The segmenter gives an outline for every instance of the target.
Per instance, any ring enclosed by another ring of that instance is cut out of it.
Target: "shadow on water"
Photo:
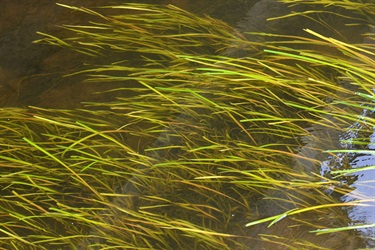
[[[40,38],[37,31],[58,36],[64,36],[64,31],[57,26],[64,24],[80,24],[87,23],[91,17],[86,15],[58,7],[54,1],[42,0],[31,0],[26,2],[21,0],[2,0],[0,7],[0,27],[1,31],[0,44],[0,88],[1,92],[0,101],[0,107],[36,105],[45,107],[68,108],[81,107],[80,102],[85,101],[99,101],[103,96],[98,97],[92,93],[103,91],[121,86],[121,84],[109,83],[105,85],[98,83],[82,84],[83,76],[60,77],[63,75],[78,71],[87,62],[94,63],[95,59],[72,51],[55,47],[38,45],[31,42]],[[136,2],[168,4],[170,3],[192,11],[205,11],[212,13],[215,9],[210,2],[201,1],[197,3],[193,1],[176,0],[172,1],[165,0],[155,1],[145,0]],[[58,3],[87,7],[92,7],[109,4],[106,0],[88,1],[63,0]],[[245,10],[237,6],[244,6],[237,3],[230,8],[225,8],[227,16],[229,12]],[[111,4],[121,4],[123,1],[111,1]],[[218,0],[216,7],[224,8]],[[104,99],[111,99],[114,97],[108,94]],[[232,21],[237,20],[238,16],[233,16]],[[98,64],[105,63],[98,60]]]
[[[112,92],[95,96],[91,93],[100,92],[123,86],[121,82],[104,84],[100,82],[82,83],[83,75],[65,77],[61,76],[82,69],[85,64],[98,65],[106,63],[106,59],[89,57],[64,49],[31,43],[40,37],[34,32],[39,31],[63,38],[66,32],[54,26],[57,24],[80,24],[88,22],[90,17],[58,7],[51,1],[30,1],[26,5],[24,1],[3,0],[0,11],[1,36],[0,45],[1,62],[0,69],[0,105],[4,107],[29,105],[45,107],[70,109],[82,107],[80,102],[97,102],[114,99],[118,94]],[[250,210],[245,211],[239,206],[232,210],[227,211],[225,216],[214,215],[221,219],[228,221],[226,229],[218,228],[224,232],[243,236],[243,242],[250,244],[249,249],[287,249],[273,242],[282,239],[285,244],[293,245],[293,239],[299,239],[303,242],[313,242],[318,249],[355,249],[363,247],[375,247],[373,228],[354,231],[336,233],[328,236],[308,233],[309,225],[295,223],[299,220],[307,221],[317,214],[308,213],[293,221],[287,218],[277,223],[270,228],[263,224],[248,228],[244,227],[247,222],[291,210],[306,199],[312,204],[324,202],[325,197],[319,197],[323,192],[336,200],[351,201],[354,197],[363,195],[374,198],[374,171],[365,171],[342,179],[343,184],[353,188],[351,195],[334,197],[336,190],[325,190],[312,195],[313,190],[306,193],[294,193],[287,190],[268,190],[261,195],[248,195],[250,202],[254,204]],[[191,11],[200,11],[205,10],[213,16],[237,25],[239,32],[276,32],[296,36],[305,34],[300,27],[319,31],[322,25],[300,17],[278,21],[266,22],[269,17],[288,14],[291,10],[273,0],[249,1],[239,1],[235,4],[224,3],[213,7],[211,1],[201,1],[198,8],[196,1],[175,1],[170,2]],[[296,156],[291,159],[291,172],[320,173],[324,176],[330,176],[331,169],[341,169],[346,164],[351,168],[374,165],[375,160],[372,154],[362,155],[339,154],[335,156],[324,154],[325,150],[351,147],[339,141],[343,138],[348,141],[360,136],[374,139],[374,134],[344,134],[340,131],[305,123],[305,129],[311,132],[308,136],[297,136],[301,146],[295,150]],[[172,117],[173,123],[158,134],[156,139],[138,147],[144,148],[144,155],[158,163],[163,163],[181,153],[178,149],[184,147],[183,142],[169,137],[182,129],[192,129],[195,119],[201,119],[190,115],[183,114]],[[348,209],[336,208],[331,218],[325,217],[321,219],[327,227],[337,227],[349,225],[353,223],[375,223],[373,211],[360,207],[353,207]],[[138,199],[137,196],[152,196],[154,190],[145,190],[137,185],[137,174],[113,189],[126,194],[130,194],[134,197],[128,201],[115,198],[114,203],[130,203],[122,206],[130,206],[135,210],[147,205],[147,199]],[[337,17],[325,21],[324,25],[332,25],[336,29],[325,34],[350,43],[361,43],[363,39],[360,35],[367,31],[365,26],[346,27],[344,19]],[[248,56],[248,50],[228,51],[224,53],[238,58]],[[94,3],[78,1],[59,1],[66,4],[93,7]],[[172,192],[183,194],[182,186],[177,186],[166,191],[166,197],[176,195]],[[147,151],[147,148],[161,148],[174,145],[176,150]],[[212,125],[213,129],[224,130],[221,123],[213,118]],[[228,184],[226,195],[236,197],[236,191]],[[183,200],[194,200],[194,192],[187,192]],[[118,55],[106,55],[111,58],[108,62],[122,60]],[[140,164],[136,171],[153,173]],[[172,210],[160,209],[160,213],[171,214],[178,217]],[[248,33],[248,40],[260,38]],[[105,4],[109,1],[96,1],[95,5]],[[308,10],[297,6],[294,11]],[[340,123],[330,117],[326,117],[333,123]],[[373,149],[373,140],[367,147]],[[344,12],[339,14],[343,16],[349,14]],[[96,232],[87,230],[91,235]],[[164,5],[168,1],[159,1]],[[200,116],[208,117],[207,113]],[[370,204],[372,210],[375,204]],[[312,218],[311,223],[317,218]]]
[[[81,84],[82,77],[76,77],[64,78],[61,76],[67,73],[76,71],[86,61],[90,59],[76,53],[49,46],[41,46],[31,43],[35,40],[39,38],[37,31],[48,33],[52,33],[61,34],[61,30],[57,26],[66,23],[76,24],[85,22],[85,17],[57,7],[54,1],[42,0],[23,1],[3,0],[0,6],[0,19],[1,29],[0,52],[1,56],[0,63],[0,86],[1,90],[0,103],[1,106],[13,106],[36,105],[47,107],[76,107],[83,100],[83,96],[88,96],[97,90],[103,90],[103,86],[96,84],[90,86]],[[83,1],[60,1],[63,3],[80,5]],[[93,4],[86,0],[86,6],[92,6]],[[103,4],[107,1],[95,1],[99,4]]]

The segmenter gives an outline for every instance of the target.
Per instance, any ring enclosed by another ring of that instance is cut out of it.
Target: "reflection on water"
[[[363,203],[363,206],[357,206],[349,208],[348,211],[349,218],[351,219],[353,225],[359,225],[363,224],[374,225],[375,221],[375,182],[374,184],[375,176],[375,169],[367,170],[359,171],[354,174],[356,181],[350,186],[355,189],[350,193],[342,197],[342,201],[348,202],[359,199],[368,199],[368,202]],[[375,154],[368,154],[358,153],[350,163],[351,168],[356,169],[358,168],[373,167],[375,166]],[[366,244],[368,247],[375,248],[375,226],[371,227],[359,229],[358,230],[366,240]],[[375,132],[370,137],[370,144],[368,145],[368,149],[375,150]]]
[[[355,173],[356,181],[350,186],[354,188],[354,191],[349,194],[342,197],[342,200],[346,202],[357,199],[368,199],[369,201],[364,203],[363,206],[356,206],[348,209],[348,215],[354,225],[359,225],[363,224],[374,225],[375,221],[375,169],[360,171]],[[353,169],[369,167],[375,166],[375,154],[371,154],[357,153],[350,163],[350,167]],[[366,240],[366,244],[368,247],[375,248],[375,226],[367,228],[357,229]],[[369,143],[365,149],[374,150],[375,148],[375,133],[372,133],[369,137]],[[375,112],[371,112],[365,109],[360,117],[361,120],[365,117],[370,117]],[[358,136],[358,133],[351,133],[352,138],[345,138],[348,139],[354,139],[354,135]],[[354,127],[355,123],[351,126]]]
[[[364,199],[369,199],[368,202],[363,203],[363,206],[355,206],[347,209],[348,215],[351,220],[351,225],[372,225],[372,227],[357,229],[360,233],[362,237],[366,240],[366,246],[370,248],[375,248],[375,229],[374,225],[375,221],[375,201],[375,186],[374,182],[375,178],[375,170],[368,170],[364,171],[360,171],[356,173],[357,180],[351,185],[355,190],[349,194],[341,198],[345,202],[349,202],[354,200],[358,197]],[[353,162],[352,165],[353,168],[368,166],[375,166],[375,157],[369,155],[367,156],[361,156],[357,157],[358,162]]]
[[[367,170],[358,171],[352,174],[346,174],[344,179],[342,179],[342,185],[348,185],[354,190],[341,197],[342,201],[347,203],[355,201],[361,201],[361,205],[345,208],[350,219],[348,226],[369,225],[367,227],[356,229],[365,240],[367,248],[375,248],[375,233],[374,229],[375,215],[375,169],[365,169]],[[332,169],[351,169],[366,168],[375,166],[375,154],[358,152],[360,153],[338,153],[335,158],[322,161],[321,168],[321,174],[324,175],[329,174]],[[340,136],[342,149],[375,150],[375,134],[371,133],[363,134],[363,130],[367,130],[360,123],[355,122],[348,128],[346,133]],[[373,117],[374,112],[364,109],[358,119],[362,120]],[[369,143],[363,147],[363,145],[357,145],[353,142],[358,140],[360,137],[364,141],[369,141]],[[374,128],[367,128],[371,130]]]
[[[104,86],[100,83],[81,84],[81,76],[61,78],[61,74],[77,70],[86,62],[93,59],[72,52],[68,52],[54,48],[31,44],[31,41],[37,38],[35,31],[42,31],[48,33],[62,32],[47,24],[44,20],[54,24],[65,23],[80,23],[88,20],[78,18],[67,10],[61,10],[49,1],[34,1],[33,4],[28,5],[21,1],[2,1],[1,20],[3,32],[0,42],[2,55],[0,72],[1,106],[28,105],[37,105],[45,107],[60,107],[69,108],[78,107],[81,101],[96,101],[95,97],[90,94],[94,92],[121,86],[121,83]],[[287,29],[291,35],[301,34],[297,30],[300,24],[295,22],[293,27],[288,23],[276,22],[272,25],[266,25],[266,19],[272,16],[285,14],[288,9],[284,8],[274,1],[248,1],[245,6],[249,9],[244,17],[240,16],[232,17],[231,22],[238,21],[238,29],[242,31],[270,31]],[[341,199],[348,202],[358,197],[363,197],[375,199],[374,170],[368,170],[355,173],[355,181],[349,185],[355,190]],[[330,139],[335,138],[330,131],[322,131],[328,134],[326,138],[316,127],[311,129],[313,134],[321,133],[317,137],[321,141],[312,141],[308,138],[303,138],[305,145],[300,148],[299,155],[311,157],[318,160],[323,161],[322,168],[328,165],[324,158],[311,148],[330,149],[324,139]],[[349,224],[375,223],[374,204],[369,202],[368,207],[360,206],[346,209],[350,220]],[[351,155],[350,167],[355,168],[375,165],[375,156],[371,154]],[[367,247],[375,247],[374,238],[374,228],[357,229],[367,241]],[[259,202],[258,205],[264,214],[270,215],[280,212],[276,207],[272,207],[266,202]],[[176,1],[171,2],[190,10],[197,10],[197,5],[195,1]],[[238,4],[235,8],[224,9],[223,4],[219,10],[211,10],[213,15],[224,18],[218,13],[233,12],[239,12]],[[306,161],[299,161],[298,165],[302,165],[309,173],[316,165]],[[341,241],[345,240],[345,236],[335,238],[325,246],[335,247]],[[284,221],[271,230],[280,231],[288,227],[288,223]],[[346,31],[340,31],[339,38],[346,38],[345,34],[353,34],[353,28],[349,27]],[[375,149],[375,133],[370,136],[371,141],[367,149]],[[257,233],[270,232],[264,227],[259,227],[257,232],[250,232],[252,236],[257,237]],[[298,238],[298,228],[289,228],[287,233]],[[248,218],[242,217],[239,211],[240,216],[235,222],[242,225],[248,222]],[[357,133],[346,135],[345,141],[355,138]],[[212,1],[200,1],[201,6],[208,6]],[[359,42],[360,36],[354,36],[351,42]],[[242,57],[242,52],[236,51],[232,53]],[[346,25],[337,25],[340,30],[344,30]],[[78,4],[78,1],[67,1],[71,4]],[[98,1],[94,4],[106,3],[108,1]],[[356,34],[364,32],[356,28]],[[341,160],[340,164],[347,161],[339,156]],[[105,98],[113,98],[110,93]],[[310,241],[314,241],[315,236],[311,236]],[[309,238],[301,233],[301,237]],[[14,20],[11,24],[7,20]],[[329,173],[323,169],[324,174]],[[233,211],[233,216],[238,215]],[[164,3],[168,1],[160,1]]]

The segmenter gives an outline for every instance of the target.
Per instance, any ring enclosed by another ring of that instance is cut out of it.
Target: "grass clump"
[[[102,8],[121,10],[126,14],[101,14],[92,10],[62,5],[93,16],[94,21],[88,25],[64,26],[73,35],[69,38],[59,38],[49,35],[38,41],[71,49],[92,56],[101,63],[82,69],[79,73],[88,75],[88,81],[124,82],[124,87],[111,90],[119,97],[98,103],[85,103],[87,108],[78,110],[58,110],[33,107],[26,109],[2,109],[0,113],[2,182],[2,198],[1,241],[8,247],[43,249],[121,248],[148,249],[233,249],[255,248],[298,249],[338,249],[346,238],[355,246],[364,246],[357,239],[357,234],[347,226],[350,221],[343,207],[365,206],[369,199],[358,197],[350,202],[341,202],[340,197],[351,194],[357,177],[348,169],[357,152],[368,147],[373,129],[374,44],[348,44],[306,28],[306,37],[258,33],[266,38],[267,42],[251,41],[224,22],[208,17],[200,17],[172,6],[163,7],[143,4],[125,4]],[[321,163],[330,158],[329,170],[321,174]],[[314,234],[328,228],[335,238]],[[229,51],[242,50],[248,56],[234,57]],[[335,159],[345,159],[347,164],[339,163]],[[137,86],[126,84],[135,81]]]

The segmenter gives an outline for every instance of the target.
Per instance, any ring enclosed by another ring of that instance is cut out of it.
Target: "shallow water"
[[[57,6],[49,0],[27,1],[3,0],[0,7],[0,25],[1,29],[0,48],[1,57],[0,62],[0,103],[1,107],[34,105],[43,107],[64,108],[73,108],[80,107],[80,101],[98,101],[100,97],[90,94],[94,92],[113,88],[122,84],[104,85],[100,83],[81,83],[82,76],[66,77],[64,78],[60,75],[76,71],[86,62],[93,59],[57,48],[33,44],[33,40],[40,38],[35,32],[39,31],[60,36],[62,31],[54,25],[59,24],[74,24],[88,21],[83,16]],[[273,1],[262,1],[270,4],[250,9],[257,1],[249,3],[240,8],[241,5],[233,5],[233,9],[225,5],[217,9],[208,7],[211,1],[200,1],[198,6],[196,1],[181,0],[175,0],[170,2],[190,11],[200,11],[207,8],[208,13],[238,26],[238,29],[244,31],[255,31],[265,23],[265,19],[274,12],[262,12],[266,9],[284,12],[285,10],[277,8]],[[355,190],[353,192],[363,193],[368,197],[374,198],[374,171],[368,171],[361,173],[356,173],[357,180],[351,185]],[[347,211],[350,221],[347,223],[375,223],[374,212],[374,203],[367,207],[355,207]],[[354,234],[349,239],[342,235],[338,235],[328,241],[325,237],[325,247],[332,249],[343,249],[342,240],[349,250],[357,246],[365,247]],[[349,164],[354,168],[364,166],[370,166],[375,164],[375,158],[369,154],[355,157]],[[255,237],[259,233],[269,233],[281,231],[288,227],[288,222],[284,221],[268,231],[263,226],[250,233]],[[375,241],[369,237],[375,237],[373,229],[364,229],[359,231],[366,239],[366,247],[375,247]],[[266,215],[279,212],[268,203],[260,204]],[[271,28],[276,29],[282,29],[289,26],[280,22]],[[288,229],[285,234],[298,235],[298,229]],[[59,1],[68,4],[84,4],[80,1]],[[315,236],[300,235],[313,242]],[[254,16],[260,13],[265,14],[257,16],[258,23],[254,26]],[[246,223],[245,218],[239,217],[240,224]],[[265,245],[250,249],[265,249]],[[327,162],[320,158],[323,168]],[[107,3],[107,1],[96,1],[95,4]],[[88,2],[84,5],[89,7],[93,4]],[[349,29],[347,33],[351,35],[353,31]],[[354,37],[354,42],[358,42],[358,37]],[[112,98],[111,93],[104,98]],[[320,242],[321,238],[317,237],[315,241]],[[165,5],[169,1],[160,1]],[[313,154],[314,152],[309,151],[305,154]],[[373,150],[373,144],[368,147]],[[313,155],[317,158],[322,156]],[[346,197],[341,198],[346,201]]]
[[[57,26],[64,24],[81,24],[86,22],[92,17],[79,14],[56,5],[54,1],[44,0],[32,0],[28,1],[16,0],[2,0],[0,7],[0,28],[1,32],[0,43],[0,91],[0,107],[36,105],[45,107],[66,108],[80,107],[80,101],[99,101],[93,92],[109,89],[117,85],[105,86],[100,83],[81,84],[82,78],[78,77],[61,78],[61,75],[76,71],[87,61],[93,62],[93,59],[70,51],[49,46],[31,43],[42,37],[35,32],[41,32],[60,36],[65,33]],[[165,1],[146,1],[137,2],[171,4],[193,11],[201,11],[206,10],[214,15],[224,17],[221,12],[213,13],[216,8],[208,8],[210,1],[189,1],[183,0]],[[89,7],[108,4],[106,0],[91,1],[65,0],[58,3]],[[231,8],[227,8],[224,13],[231,13],[242,9],[235,5]],[[234,22],[240,17],[236,16],[228,20]],[[123,1],[111,1],[115,4]],[[107,98],[111,98],[110,94]]]

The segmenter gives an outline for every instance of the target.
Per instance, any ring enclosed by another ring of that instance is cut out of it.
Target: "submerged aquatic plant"
[[[354,239],[350,244],[356,245],[356,232],[346,231],[349,220],[342,207],[367,205],[368,200],[365,196],[346,203],[339,200],[344,195],[350,195],[355,177],[346,176],[350,164],[334,164],[337,151],[349,162],[358,151],[366,149],[375,124],[372,111],[363,116],[363,109],[373,110],[373,88],[375,81],[374,44],[350,44],[321,35],[317,31],[306,30],[307,37],[258,34],[267,37],[267,42],[250,41],[237,31],[223,22],[209,17],[200,17],[172,6],[165,7],[142,4],[125,4],[102,8],[116,10],[116,14],[104,14],[83,8],[64,6],[93,16],[94,21],[86,25],[68,25],[63,27],[73,33],[71,38],[60,38],[45,34],[39,42],[65,47],[94,57],[95,63],[77,73],[88,75],[88,81],[124,82],[124,87],[110,90],[117,93],[117,99],[85,104],[87,108],[76,110],[58,110],[33,107],[26,109],[3,108],[0,113],[1,145],[0,154],[2,194],[1,240],[6,247],[43,249],[62,248],[80,249],[85,248],[184,249],[242,249],[247,248],[328,249],[341,246],[342,239]],[[328,158],[332,159],[332,166],[323,175],[319,174],[320,163]],[[344,136],[357,129],[347,152],[343,150]],[[332,236],[317,235],[310,232],[328,232],[331,227],[335,242],[329,242]],[[233,57],[230,51],[243,50],[244,57]],[[262,222],[270,222],[269,229]]]

